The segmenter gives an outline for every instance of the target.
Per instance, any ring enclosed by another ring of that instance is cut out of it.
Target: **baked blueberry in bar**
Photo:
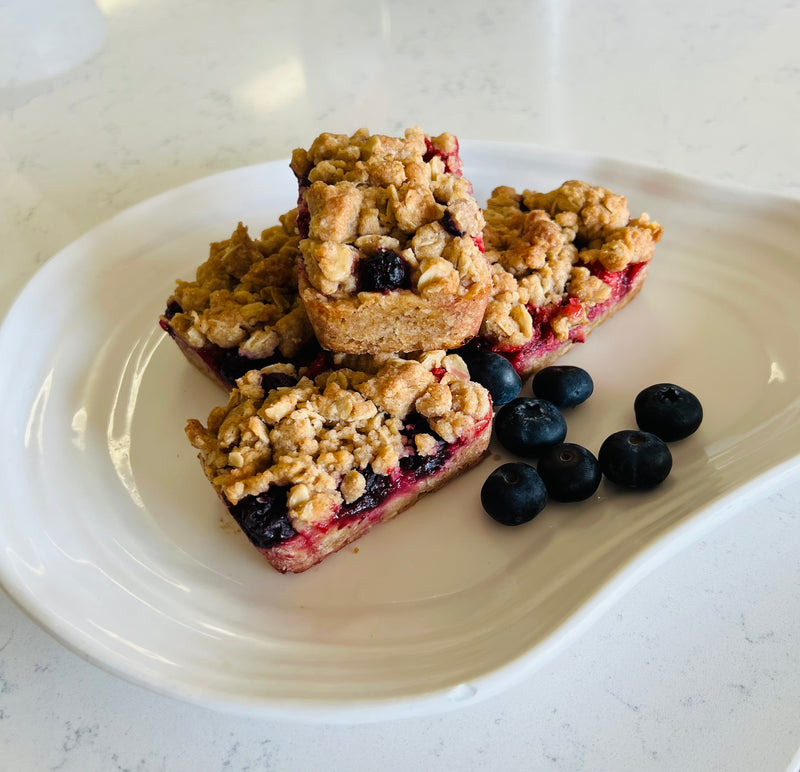
[[[491,264],[493,288],[478,337],[468,345],[503,354],[523,377],[552,363],[576,343],[582,342],[595,327],[631,301],[642,288],[656,243],[662,238],[662,227],[644,214],[631,220],[626,199],[606,189],[578,181],[568,181],[551,193],[519,192],[505,185],[494,189],[484,212],[486,255]]]
[[[265,230],[258,241],[251,239],[241,222],[228,240],[211,244],[209,258],[197,269],[195,281],[178,281],[159,324],[175,341],[190,361],[228,391],[234,387],[236,379],[249,370],[290,359],[296,366],[312,361],[320,351],[297,291],[297,264],[300,240],[296,228],[296,209],[280,217],[280,224]]]
[[[481,459],[487,450],[491,431],[492,407],[488,391],[471,380],[462,358],[436,350],[407,359],[392,355],[373,357],[332,356],[337,368],[301,378],[291,364],[275,364],[247,372],[237,383],[226,406],[213,409],[206,424],[190,419],[185,430],[214,489],[255,548],[280,572],[302,572],[413,504],[421,495],[434,490]]]
[[[401,138],[373,135],[363,128],[351,136],[327,133],[319,136],[308,149],[294,150],[291,166],[299,182],[298,227],[302,240],[298,280],[300,294],[320,344],[327,350],[348,353],[377,353],[422,351],[459,346],[478,332],[492,286],[488,264],[483,254],[482,232],[484,220],[468,180],[462,177],[457,139],[448,133],[432,138],[413,127]]]

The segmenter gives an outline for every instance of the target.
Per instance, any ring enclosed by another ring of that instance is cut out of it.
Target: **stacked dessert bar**
[[[591,330],[633,299],[643,285],[656,243],[662,238],[662,228],[645,214],[631,220],[626,199],[608,190],[579,181],[569,181],[551,192],[539,193],[526,190],[519,195],[512,187],[500,186],[493,191],[486,208],[484,237],[492,274],[493,289],[479,335],[470,345],[504,354],[523,378],[541,369],[565,353],[573,344],[584,341]]]
[[[624,199],[600,188],[573,181],[546,195],[498,187],[482,212],[463,173],[455,136],[429,137],[416,127],[399,139],[360,131],[352,135],[321,134],[308,149],[295,150],[291,163],[300,190],[296,207],[255,240],[241,223],[229,240],[211,245],[210,255],[191,282],[179,281],[160,322],[191,362],[230,392],[227,404],[214,409],[205,423],[191,419],[185,430],[216,493],[254,546],[281,572],[302,572],[478,462],[488,449],[493,411],[488,391],[473,379],[457,349],[464,346],[503,353],[524,376],[550,362],[638,293],[661,229],[645,215],[630,221]]]

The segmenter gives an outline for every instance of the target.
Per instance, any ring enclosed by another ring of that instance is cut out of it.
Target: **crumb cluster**
[[[483,214],[472,194],[471,184],[446,159],[457,158],[457,141],[448,133],[427,141],[422,129],[412,128],[401,138],[373,135],[363,128],[351,136],[326,133],[319,136],[308,150],[298,149],[293,152],[291,166],[301,182],[301,192],[307,211],[307,237],[301,245],[305,267],[311,285],[329,297],[349,296],[357,291],[357,261],[374,256],[380,250],[390,250],[400,255],[410,267],[410,289],[421,294],[464,294],[473,284],[489,284],[486,261],[476,243],[484,226]]]

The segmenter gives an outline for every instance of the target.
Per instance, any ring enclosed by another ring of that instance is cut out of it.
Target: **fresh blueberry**
[[[563,442],[567,429],[566,423],[561,413],[556,406],[546,400],[521,397],[513,400],[499,409],[495,418],[495,429],[498,440],[510,452],[523,456],[536,456],[547,447]]]
[[[591,376],[584,369],[574,366],[561,365],[547,367],[537,373],[534,377],[532,383],[532,389],[535,396],[549,401],[559,407],[573,407],[587,400],[593,392],[594,385]]]
[[[558,501],[565,502],[583,501],[593,495],[599,486],[602,476],[597,458],[585,447],[570,442],[552,446],[543,451],[537,463],[537,471],[544,482],[550,497]]]
[[[522,389],[522,380],[510,362],[499,354],[488,352],[477,352],[468,356],[467,363],[471,378],[485,387],[490,393],[494,405],[499,406],[504,405],[517,397]]]
[[[656,435],[666,442],[670,442],[683,439],[696,431],[703,420],[703,410],[700,402],[694,394],[679,386],[668,383],[660,383],[642,390],[637,396],[634,402],[634,410],[637,423],[640,429]]]
[[[379,249],[373,255],[358,260],[358,285],[359,291],[372,292],[386,292],[410,287],[410,268],[408,263],[396,252],[386,249]]]
[[[598,454],[599,465],[604,475],[613,483],[628,488],[652,488],[661,483],[668,475],[672,466],[672,456],[666,444],[655,435],[647,432],[632,430],[623,430],[610,435],[602,444]]]
[[[481,502],[484,509],[495,521],[508,526],[518,525],[531,521],[544,507],[547,500],[547,490],[540,476],[532,466],[521,462],[511,462],[502,465],[493,471],[484,482],[481,492]]]

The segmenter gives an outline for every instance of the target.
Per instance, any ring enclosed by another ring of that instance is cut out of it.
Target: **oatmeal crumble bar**
[[[631,221],[626,199],[606,189],[578,181],[567,181],[557,189],[543,194],[526,190],[522,194],[505,185],[494,190],[485,210],[486,226],[484,232],[486,255],[491,265],[492,291],[476,345],[504,354],[523,376],[549,365],[577,342],[582,342],[592,329],[629,302],[641,290],[656,243],[662,238],[662,227],[644,214]]]
[[[351,353],[407,352],[457,346],[477,334],[491,288],[488,264],[482,253],[483,214],[473,196],[471,184],[462,176],[457,139],[450,133],[428,138],[419,128],[411,128],[403,139],[371,134],[363,128],[351,136],[325,133],[319,136],[308,149],[295,149],[291,164],[300,188],[298,227],[301,234],[300,293],[321,345],[328,350]]]
[[[160,323],[181,348],[190,361],[228,390],[234,387],[235,379],[250,369],[259,368],[276,361],[301,361],[312,358],[318,349],[312,329],[298,294],[297,281],[297,265],[300,239],[296,229],[296,209],[280,217],[280,224],[264,230],[259,240],[253,240],[241,222],[228,240],[211,244],[209,259],[197,268],[195,281],[178,281]]]
[[[487,390],[471,380],[462,358],[435,350],[409,359],[391,355],[368,357],[334,356],[336,367],[312,378],[299,376],[291,364],[277,364],[245,373],[229,396],[228,405],[212,410],[206,425],[191,419],[185,429],[215,490],[254,546],[280,571],[301,572],[414,503],[420,495],[440,487],[446,480],[478,462],[487,450],[491,428],[491,401]],[[292,378],[294,384],[272,388],[276,376]]]

